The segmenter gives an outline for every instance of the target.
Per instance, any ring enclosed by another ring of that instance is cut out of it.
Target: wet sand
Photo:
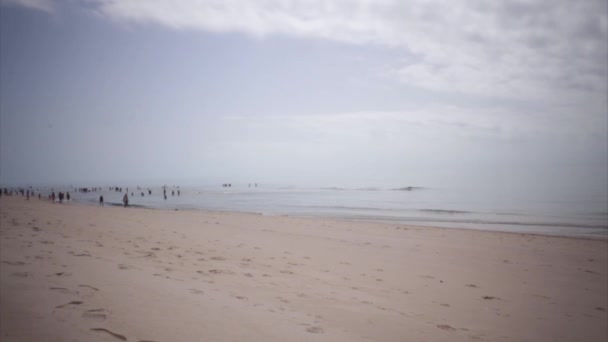
[[[405,341],[606,341],[608,334],[608,241],[465,230],[409,227],[404,225],[223,213],[52,204],[44,200],[2,196],[0,205],[0,336],[3,341]]]

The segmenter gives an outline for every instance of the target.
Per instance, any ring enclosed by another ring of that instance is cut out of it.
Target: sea
[[[608,239],[608,197],[604,189],[577,193],[572,191],[539,192],[520,190],[481,189],[462,187],[418,187],[414,186],[374,187],[305,187],[257,184],[208,185],[123,186],[122,193],[105,186],[94,192],[77,192],[74,186],[52,188],[56,191],[69,191],[73,203],[98,205],[99,196],[103,194],[106,205],[122,205],[122,198],[128,187],[129,206],[154,209],[191,210],[255,213],[274,216],[317,217],[347,220],[381,222],[399,225],[424,226],[469,229]],[[51,188],[39,189],[43,196],[47,196]],[[162,193],[166,189],[167,199]]]

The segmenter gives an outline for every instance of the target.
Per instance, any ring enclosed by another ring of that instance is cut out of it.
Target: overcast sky
[[[606,0],[496,1],[302,1],[38,0],[0,0],[0,183],[157,182],[254,182],[293,185],[409,185],[432,186],[483,179],[504,182],[547,180],[584,183],[587,188],[607,189],[608,180],[608,9]]]

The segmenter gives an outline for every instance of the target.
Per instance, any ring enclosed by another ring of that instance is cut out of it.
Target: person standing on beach
[[[104,207],[104,200],[103,195],[100,195],[99,199],[99,203],[101,207]]]
[[[128,195],[126,192],[125,195],[124,194],[123,199],[124,207],[127,207],[128,205],[129,197],[128,199]]]

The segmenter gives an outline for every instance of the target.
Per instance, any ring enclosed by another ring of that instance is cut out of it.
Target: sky
[[[570,185],[591,191],[608,192],[608,3],[604,0],[466,1],[262,0],[256,1],[174,0],[0,0],[0,184],[74,184],[126,182],[243,183],[253,182],[285,185],[436,186],[473,183]]]

